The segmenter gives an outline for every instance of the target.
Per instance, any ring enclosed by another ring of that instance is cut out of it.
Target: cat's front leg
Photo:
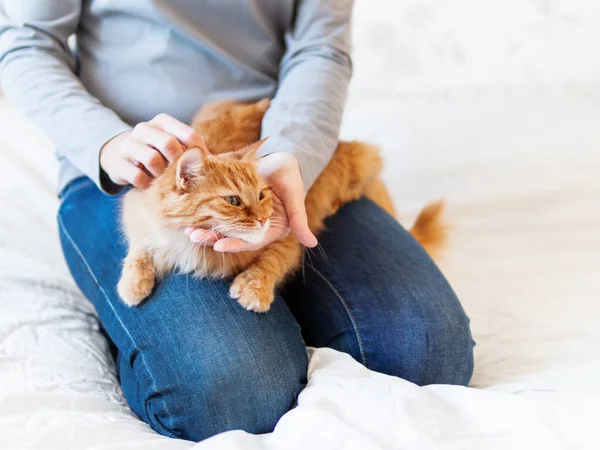
[[[258,265],[254,265],[238,275],[234,280],[230,289],[230,296],[235,299],[245,308],[251,311],[260,312],[265,312],[269,310],[270,306],[274,299],[274,292],[276,280]]]
[[[257,259],[235,278],[230,289],[230,296],[238,301],[246,309],[257,312],[265,312],[269,310],[274,298],[275,287],[280,284],[288,274],[294,270],[299,264],[301,255],[301,246],[294,236],[290,235],[283,239],[272,243],[263,249]]]
[[[150,295],[155,283],[155,272],[152,257],[147,250],[130,250],[124,261],[123,266],[122,275],[117,287],[118,293],[124,303],[130,306],[137,306]]]

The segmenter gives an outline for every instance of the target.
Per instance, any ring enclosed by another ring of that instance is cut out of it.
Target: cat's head
[[[261,242],[270,225],[270,219],[273,212],[273,199],[271,190],[266,182],[257,172],[255,154],[264,141],[263,140],[237,151],[213,155],[205,148],[195,148],[187,150],[179,159],[172,169],[170,175],[164,178],[159,189],[161,214],[172,226],[180,228],[190,226],[211,229],[229,237],[235,237],[250,242]]]

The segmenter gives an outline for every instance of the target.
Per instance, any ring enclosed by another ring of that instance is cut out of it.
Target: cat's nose
[[[264,218],[257,218],[257,221],[260,223],[261,227],[264,226],[268,219],[267,217],[262,217]]]

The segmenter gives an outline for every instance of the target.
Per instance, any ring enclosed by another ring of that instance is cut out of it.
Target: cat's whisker
[[[222,276],[225,276],[225,271],[226,273],[225,266],[225,252],[220,252],[221,254],[221,259],[222,263],[221,268],[221,272]],[[217,231],[216,230],[216,228],[213,224],[213,227],[211,227],[211,230],[216,238]]]
[[[277,229],[289,229],[289,227],[283,225],[275,224],[276,225],[272,225],[271,227]]]
[[[204,265],[203,275],[207,274],[206,259],[206,245],[208,241],[210,236],[207,236],[202,239],[196,242],[194,242],[194,247],[197,252],[199,249],[198,247],[202,246],[202,258]]]
[[[311,257],[312,250],[310,248],[306,247],[305,246],[306,253],[309,259],[311,267],[312,266],[314,265],[312,259],[312,255]]]
[[[320,246],[320,244],[319,243],[316,247],[312,248],[307,248],[308,252],[309,250],[309,255],[311,255],[317,257],[320,255],[327,264],[329,264],[329,261],[324,251]],[[319,250],[319,254],[318,256],[315,252],[315,249]],[[311,259],[311,263],[312,265],[312,261]]]
[[[305,266],[305,248],[303,247],[302,255],[301,266],[302,272],[303,284],[306,285]]]
[[[330,264],[329,260],[321,244],[319,243],[318,242],[316,247],[319,251],[325,261],[328,265]]]

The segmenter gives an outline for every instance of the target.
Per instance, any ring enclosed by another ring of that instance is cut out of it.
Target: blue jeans
[[[394,219],[369,200],[363,199],[347,205],[327,221],[327,230],[318,237],[328,260],[316,253],[305,261],[305,268],[279,292],[269,312],[262,314],[247,311],[228,296],[228,280],[211,281],[174,273],[159,283],[150,297],[139,308],[129,308],[119,301],[116,288],[126,248],[118,224],[119,197],[107,197],[87,178],[77,180],[65,189],[58,216],[60,234],[64,255],[74,279],[87,298],[93,303],[104,328],[117,350],[116,360],[124,395],[135,413],[160,434],[198,441],[227,430],[240,429],[253,433],[271,432],[279,418],[294,405],[306,382],[307,356],[305,346],[330,347],[346,353],[370,369],[399,377],[421,385],[440,383],[467,385],[473,370],[473,346],[468,319],[452,289],[426,253]]]

